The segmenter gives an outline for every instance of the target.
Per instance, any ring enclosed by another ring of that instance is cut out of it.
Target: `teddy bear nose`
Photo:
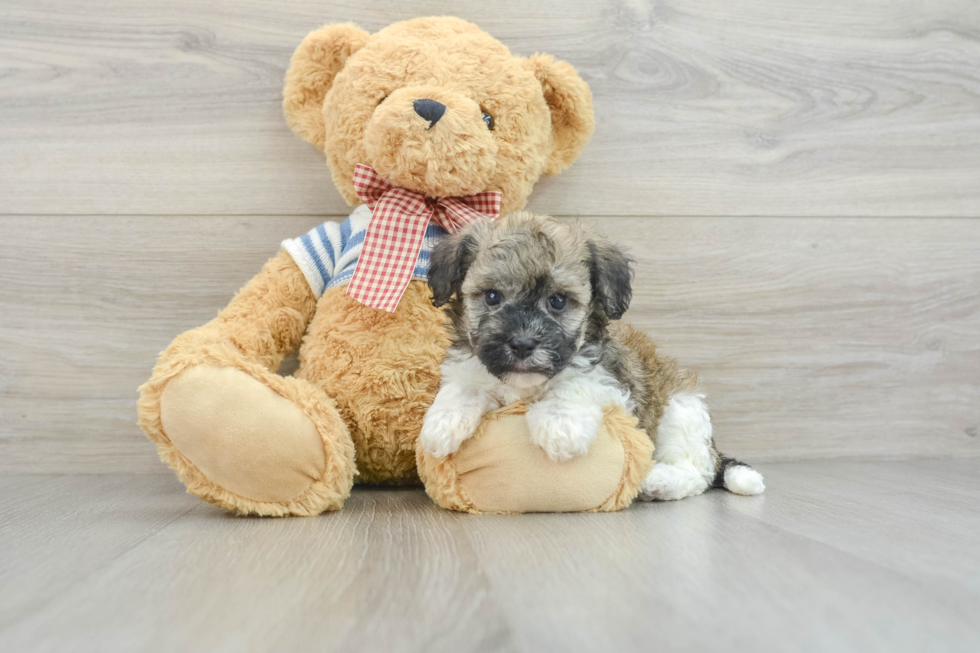
[[[430,121],[430,128],[437,123],[446,111],[446,106],[439,102],[429,99],[416,99],[413,104],[415,112],[424,119]]]

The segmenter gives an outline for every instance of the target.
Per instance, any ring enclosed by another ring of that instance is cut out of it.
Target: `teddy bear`
[[[539,176],[556,174],[572,164],[593,132],[594,120],[590,90],[571,65],[546,55],[519,57],[473,24],[450,16],[401,21],[372,34],[352,24],[331,24],[310,33],[295,51],[286,74],[283,108],[291,130],[323,152],[335,186],[355,210],[344,223],[327,222],[283,246],[211,322],[179,335],[160,355],[151,377],[140,389],[139,424],[187,488],[201,499],[241,514],[305,517],[341,508],[355,482],[400,485],[431,479],[426,488],[440,505],[458,510],[500,512],[569,507],[567,500],[493,494],[500,477],[470,477],[468,495],[461,481],[475,459],[427,460],[416,445],[424,415],[439,386],[439,367],[449,343],[442,312],[433,306],[424,271],[432,240],[471,219],[488,219],[523,207]],[[615,414],[608,425],[615,459],[607,489],[571,509],[615,509],[630,501],[643,469],[623,470],[622,455],[631,425]],[[487,418],[488,436],[474,439],[476,457],[504,447],[509,452],[497,469],[503,474],[528,453],[510,442],[521,429],[512,409]],[[285,356],[299,350],[300,366],[291,378],[276,373]],[[473,500],[483,488],[493,495],[478,507]],[[650,449],[641,444],[637,460],[650,459]],[[595,461],[582,460],[586,473],[594,473]]]

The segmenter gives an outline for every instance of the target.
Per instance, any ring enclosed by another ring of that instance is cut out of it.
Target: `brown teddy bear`
[[[372,35],[352,24],[328,25],[307,35],[293,56],[286,77],[283,107],[291,129],[324,152],[337,188],[351,205],[361,204],[344,224],[327,223],[284,246],[212,322],[180,335],[160,356],[151,379],[141,387],[138,422],[190,491],[208,502],[242,513],[265,515],[312,515],[342,507],[357,474],[362,482],[397,484],[417,483],[416,443],[424,415],[439,385],[439,366],[449,342],[441,311],[433,307],[424,269],[431,241],[459,224],[522,208],[539,175],[559,173],[575,160],[595,127],[589,89],[571,66],[547,56],[518,57],[468,21],[443,16],[396,23]],[[482,508],[494,511],[534,509],[617,509],[635,497],[641,470],[624,471],[621,452],[609,487],[611,494],[576,501],[493,496]],[[429,493],[445,507],[480,512],[458,483],[464,459],[420,460],[433,478]],[[281,360],[299,347],[301,364],[294,378],[276,375]],[[510,438],[521,428],[512,424],[503,432],[486,436],[483,446]],[[369,268],[396,251],[397,269]],[[639,460],[650,458],[649,446],[640,444]],[[491,417],[493,424],[506,423],[511,413]],[[524,455],[512,446],[509,457]]]

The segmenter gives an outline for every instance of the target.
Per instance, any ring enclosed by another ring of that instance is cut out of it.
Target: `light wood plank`
[[[700,371],[714,416],[716,437],[722,450],[757,461],[834,457],[978,455],[980,443],[980,221],[877,219],[617,219],[598,220],[599,229],[630,245],[638,260],[634,304],[626,318],[652,335],[668,353]],[[147,378],[156,355],[176,334],[208,321],[275,250],[280,239],[304,233],[321,218],[228,217],[224,218],[7,218],[0,218],[0,346],[0,470],[46,472],[165,471],[135,424],[136,387]]]
[[[279,240],[305,233],[319,219],[250,217],[221,219],[165,218],[157,219],[115,218],[0,218],[0,314],[0,438],[0,454],[20,452],[0,466],[15,471],[163,471],[152,446],[135,426],[137,387],[146,380],[157,355],[178,333],[209,321],[278,248]]]
[[[893,457],[980,454],[980,222],[969,220],[834,219],[632,219],[596,221],[599,230],[630,246],[638,261],[634,304],[625,318],[644,329],[671,355],[700,372],[715,421],[715,437],[721,448],[757,460],[854,456]]]
[[[52,476],[0,475],[0,587],[0,630],[42,609],[75,584],[86,582],[127,552],[137,547],[199,504],[199,500],[185,493],[177,478],[155,475],[120,475]]]
[[[870,2],[789,0],[764,2],[721,0],[548,0],[531,5],[517,0],[483,3],[374,1],[295,2],[286,7],[254,0],[153,0],[137,3],[114,0],[5,0],[0,32],[0,208],[2,213],[257,214],[339,213],[344,209],[318,152],[290,134],[278,108],[283,75],[291,51],[308,31],[325,23],[355,20],[371,31],[412,16],[453,13],[477,22],[522,56],[545,50],[576,65],[594,91],[599,128],[581,160],[565,175],[539,183],[531,206],[560,215],[979,215],[980,202],[980,6],[972,0]]]
[[[771,486],[765,495],[741,498],[719,490],[679,502],[639,504],[617,514],[470,516],[441,511],[420,490],[356,489],[343,512],[307,519],[233,518],[205,504],[187,512],[177,482],[139,497],[149,478],[131,475],[64,478],[12,476],[0,480],[0,516],[18,515],[0,529],[3,569],[23,580],[9,598],[28,608],[0,626],[0,641],[10,650],[409,651],[684,651],[728,648],[758,651],[975,651],[980,644],[980,589],[973,574],[980,540],[980,524],[970,507],[980,500],[976,468],[965,461],[829,462],[763,465]],[[131,546],[106,554],[102,532]],[[46,571],[59,567],[69,572],[67,582]],[[146,526],[154,520],[160,526],[147,535]]]
[[[724,502],[725,509],[737,510],[779,528],[811,539],[910,577],[925,578],[962,587],[980,597],[980,512],[977,508],[980,483],[980,461],[974,458],[903,461],[812,461],[762,467],[768,488],[765,502],[743,502],[730,495]]]
[[[419,490],[371,490],[357,492],[343,512],[307,519],[247,519],[231,517],[205,504],[161,532],[151,542],[118,557],[114,565],[63,592],[59,598],[0,633],[0,639],[17,650],[58,649],[70,643],[99,650],[281,651],[285,650],[362,651],[511,651],[510,635],[473,551],[460,531],[460,516],[439,509]]]
[[[674,503],[641,504],[614,515],[491,516],[467,521],[467,530],[496,595],[509,597],[505,612],[524,650],[641,651],[713,650],[721,644],[736,650],[879,651],[918,651],[935,645],[966,652],[979,641],[980,633],[970,612],[980,599],[954,584],[932,584],[891,571],[746,516],[754,506],[767,506],[768,494],[745,499],[714,490],[707,495]],[[820,531],[836,527],[834,519],[824,519]],[[740,512],[726,506],[730,501],[745,505]],[[876,543],[886,549],[890,543],[881,537]]]

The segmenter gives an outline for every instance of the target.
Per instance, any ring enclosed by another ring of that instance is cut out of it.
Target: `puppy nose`
[[[446,106],[439,102],[429,99],[416,99],[413,104],[415,112],[424,119],[430,121],[430,128],[438,122],[446,111]]]
[[[531,355],[538,343],[538,341],[532,338],[523,338],[514,340],[510,343],[510,347],[518,358],[525,359]]]

